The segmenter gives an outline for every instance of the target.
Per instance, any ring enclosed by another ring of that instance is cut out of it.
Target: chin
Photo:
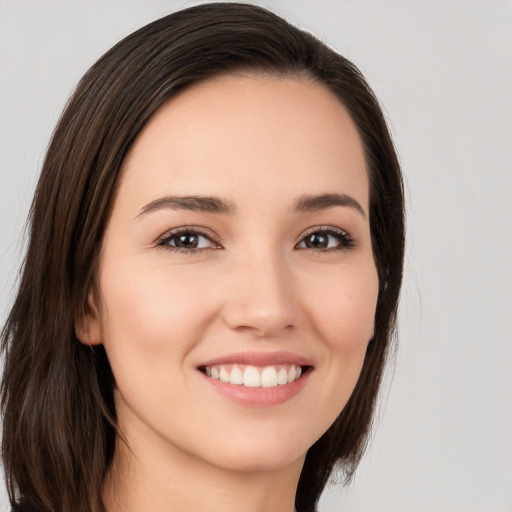
[[[276,436],[266,435],[252,436],[253,442],[248,442],[248,436],[242,439],[238,436],[233,436],[224,443],[220,442],[212,443],[216,451],[208,457],[215,466],[238,472],[268,472],[277,471],[298,463],[302,467],[307,451],[313,442],[309,443],[302,439],[295,439],[289,434]]]
[[[254,452],[241,452],[235,456],[223,458],[217,465],[217,467],[228,470],[240,473],[261,473],[276,472],[297,464],[303,465],[306,454],[306,452],[302,452],[298,454],[293,455],[289,453],[278,454],[274,453],[263,454]],[[264,451],[260,447],[259,452]]]

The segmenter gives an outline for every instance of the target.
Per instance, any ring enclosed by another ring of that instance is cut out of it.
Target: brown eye
[[[189,233],[175,235],[173,239],[174,241],[174,245],[181,248],[188,249],[196,249],[199,244],[199,237],[197,234]]]
[[[354,246],[354,242],[347,233],[341,230],[332,228],[328,229],[324,229],[313,231],[306,235],[296,247],[302,249],[323,250],[338,250],[347,249]]]
[[[197,229],[186,228],[172,232],[164,236],[157,244],[157,246],[180,252],[198,252],[204,249],[215,249],[220,247],[212,238],[209,234],[203,233]]]
[[[305,246],[311,248],[324,249],[328,247],[329,241],[329,235],[322,233],[315,233],[307,236],[304,240]]]

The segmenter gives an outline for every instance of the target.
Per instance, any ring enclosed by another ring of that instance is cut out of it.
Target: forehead
[[[119,193],[135,193],[141,201],[148,201],[166,193],[201,194],[242,197],[244,192],[285,199],[288,193],[292,195],[335,192],[355,194],[366,210],[368,203],[368,182],[363,149],[356,127],[342,103],[325,87],[307,79],[277,78],[262,76],[228,75],[212,79],[191,87],[171,99],[155,113],[136,140],[124,163]]]

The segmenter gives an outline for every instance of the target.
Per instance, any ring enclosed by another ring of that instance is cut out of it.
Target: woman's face
[[[356,128],[342,104],[324,87],[307,80],[237,76],[223,76],[190,88],[165,104],[147,124],[125,161],[101,251],[98,280],[100,304],[94,304],[79,335],[84,343],[104,344],[116,381],[115,400],[119,423],[134,453],[151,461],[178,457],[199,463],[242,471],[275,469],[303,461],[307,449],[325,432],[346,404],[358,378],[373,329],[378,286],[369,230],[369,187],[362,146]]]

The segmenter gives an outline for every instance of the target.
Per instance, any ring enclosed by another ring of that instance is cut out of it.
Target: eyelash
[[[222,247],[219,240],[211,231],[198,227],[189,227],[185,226],[169,232],[156,241],[156,246],[170,251],[185,254],[190,254],[202,252],[206,250],[218,249]],[[304,243],[308,236],[321,234],[333,237],[338,240],[339,246],[332,248],[316,249],[304,247],[299,250],[309,250],[321,253],[350,250],[356,245],[354,240],[346,231],[330,226],[320,226],[309,229],[302,237],[296,247],[300,244]],[[215,245],[209,247],[187,249],[170,245],[170,242],[181,235],[198,235],[207,239]]]
[[[198,227],[189,227],[185,226],[169,232],[157,241],[156,246],[158,247],[162,247],[167,250],[180,253],[187,254],[202,252],[206,250],[216,249],[220,248],[220,242],[214,234],[208,230]],[[169,242],[181,235],[186,235],[199,235],[206,238],[215,245],[211,247],[195,249],[186,249],[170,245]]]
[[[330,236],[336,238],[340,244],[338,247],[323,249],[318,250],[310,248],[303,248],[319,252],[331,252],[348,250],[356,246],[355,241],[346,231],[330,226],[320,226],[318,227],[310,228],[302,237],[299,243],[303,243],[307,237],[316,234],[321,234]]]

